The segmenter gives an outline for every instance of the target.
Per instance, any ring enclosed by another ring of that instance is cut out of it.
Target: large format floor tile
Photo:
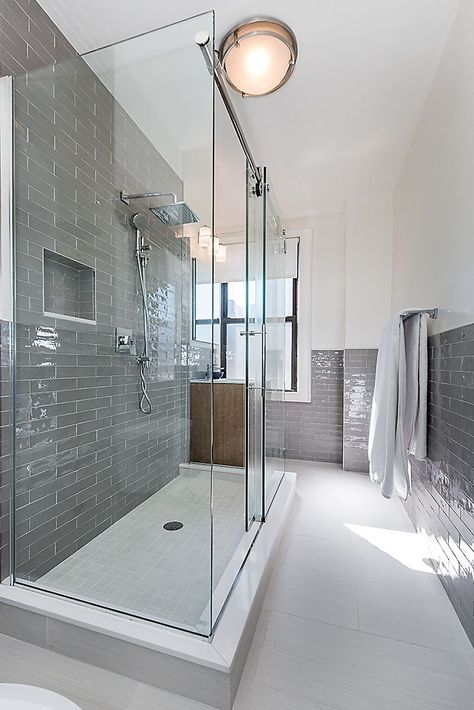
[[[474,652],[438,580],[427,563],[422,540],[414,532],[402,506],[397,500],[386,501],[364,475],[342,472],[337,466],[297,461],[287,467],[298,471],[298,498],[288,526],[288,534],[280,549],[233,710],[467,710],[474,706]],[[0,637],[0,681],[29,682],[51,688],[76,701],[85,710],[210,710],[205,706],[6,637]]]
[[[386,501],[366,476],[341,471],[338,466],[298,461],[287,465],[299,474],[297,487],[298,497],[268,590],[258,629],[237,697],[236,710],[256,710],[260,708],[293,708],[300,710],[465,710],[471,707],[474,694],[474,652],[442,587],[429,564],[422,539],[415,533],[402,505],[397,499]]]
[[[469,661],[460,654],[423,647],[343,627],[274,612],[270,618],[254,681],[295,697],[326,703],[349,710],[375,708],[387,699],[413,702],[422,701],[431,702],[432,706],[452,709],[469,708],[474,690],[474,681]]]

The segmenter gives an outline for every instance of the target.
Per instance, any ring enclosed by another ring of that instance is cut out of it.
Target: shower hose
[[[139,367],[141,394],[139,401],[139,410],[145,414],[150,414],[152,410],[152,406],[147,389],[148,385],[145,375],[145,369],[149,366],[150,358],[148,354],[149,346],[149,328],[148,305],[147,293],[145,275],[145,258],[137,251],[137,259],[143,307],[144,344],[143,354],[137,358]]]

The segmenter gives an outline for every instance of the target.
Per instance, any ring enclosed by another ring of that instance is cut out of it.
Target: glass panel
[[[215,328],[213,336],[213,331],[212,324],[196,324],[196,340],[204,342],[211,343],[214,336],[214,344],[215,346],[219,345],[219,329]]]
[[[247,167],[247,300],[246,329],[247,371],[246,375],[247,389],[247,510],[247,528],[255,520],[260,520],[263,516],[263,480],[264,476],[263,463],[264,413],[263,400],[263,371],[264,367],[263,356],[264,290],[263,276],[264,272],[264,200],[256,192],[256,180]]]
[[[271,273],[267,280],[266,285],[267,298],[266,296],[266,316],[267,320],[274,317],[280,318],[283,316],[291,316],[293,308],[293,280],[289,278],[272,278]],[[277,255],[272,254],[267,258],[271,262],[277,259]],[[270,268],[275,265],[270,263]]]
[[[245,369],[241,372],[240,367],[245,368],[245,339],[239,333],[245,329],[244,322],[229,326],[221,332],[221,323],[214,325],[216,347],[214,353],[216,374],[221,374],[220,370],[225,364],[221,359],[221,351],[226,347],[230,357],[227,362],[228,367],[226,380],[215,379],[213,389],[214,436],[213,514],[214,524],[213,547],[213,583],[212,616],[215,624],[244,561],[253,538],[246,534],[245,523],[245,477],[244,472],[245,450]],[[222,244],[240,243],[242,253],[245,234],[246,196],[246,162],[239,143],[219,94],[216,94],[215,233]],[[234,264],[235,251],[227,246],[224,261],[215,261],[214,266],[217,281],[227,284],[226,271],[236,266],[242,267],[242,277],[246,276],[239,258]],[[235,299],[236,309],[245,306],[245,289],[235,289],[230,283],[222,288],[222,294],[228,294],[222,309],[224,315],[233,316],[233,305],[229,307],[229,300]],[[216,298],[214,313],[215,318],[220,318],[220,303]],[[222,258],[214,252],[214,257]]]
[[[193,382],[212,368],[213,344],[191,342],[191,239],[201,225],[213,223],[213,83],[194,38],[203,29],[213,36],[213,13],[209,13],[61,64],[42,68],[16,80],[16,261],[17,265],[16,470],[16,581],[112,609],[208,635],[211,629],[212,550],[211,545],[211,383]],[[168,195],[121,200],[121,193],[173,192],[193,210],[200,222],[181,226],[193,216]],[[43,281],[44,254],[49,254],[47,266],[54,313],[45,307]],[[198,311],[212,314],[210,285],[200,293]],[[148,209],[164,207],[165,219]],[[190,452],[201,465],[189,468]]]
[[[285,384],[286,362],[292,360],[287,358],[286,341],[287,325],[284,320],[289,304],[288,296],[290,279],[279,278],[284,271],[285,253],[285,240],[278,209],[272,191],[264,190],[265,212],[265,255],[266,261],[265,300],[266,348],[265,401],[265,498],[264,509],[267,514],[285,469]]]
[[[285,339],[284,343],[285,347],[285,357],[284,361],[285,375],[285,390],[289,392],[292,388],[292,357],[293,339],[292,323],[287,322],[285,325]]]
[[[212,299],[214,295],[214,311],[218,317],[220,310],[220,284],[215,284],[213,289],[211,284],[197,284],[196,285],[196,320],[210,320],[212,317],[213,303]]]
[[[245,338],[240,335],[244,328],[244,323],[229,323],[227,326],[227,343],[226,347],[227,359],[227,363],[226,374],[227,378],[236,379],[245,382]]]
[[[246,286],[245,282],[232,282],[228,284],[228,317],[233,318],[245,318],[246,300]]]

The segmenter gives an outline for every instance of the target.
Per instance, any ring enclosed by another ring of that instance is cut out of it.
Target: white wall
[[[344,292],[345,270],[345,218],[343,213],[317,215],[298,219],[284,220],[284,225],[288,232],[295,233],[299,230],[310,230],[312,234],[312,276],[310,320],[302,326],[311,329],[311,349],[344,349]],[[301,292],[301,299],[305,298],[305,293]]]
[[[391,315],[391,282],[392,260],[393,214],[392,195],[380,195],[357,201],[351,200],[347,204],[345,258],[346,266],[345,289],[345,335],[344,340],[346,348],[378,348],[383,326]]]
[[[381,195],[349,202],[345,213],[328,214],[285,221],[285,227],[293,233],[302,230],[310,230],[312,234],[312,271],[311,310],[308,322],[302,326],[311,328],[311,349],[378,348],[383,326],[391,314],[391,287],[393,220],[393,204],[391,195]],[[300,299],[306,299],[303,291]]]
[[[474,1],[464,0],[461,5],[399,180],[394,199],[394,248],[392,306],[397,309],[414,306],[440,308],[439,320],[430,321],[431,332],[437,332],[474,322]]]

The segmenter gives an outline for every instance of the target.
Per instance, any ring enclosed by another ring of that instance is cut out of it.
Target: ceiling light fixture
[[[270,18],[256,18],[234,28],[224,37],[219,50],[219,58],[226,78],[231,87],[243,96],[259,96],[269,94],[277,90],[287,82],[293,71],[298,55],[298,49],[296,37],[291,29],[284,23]]]

